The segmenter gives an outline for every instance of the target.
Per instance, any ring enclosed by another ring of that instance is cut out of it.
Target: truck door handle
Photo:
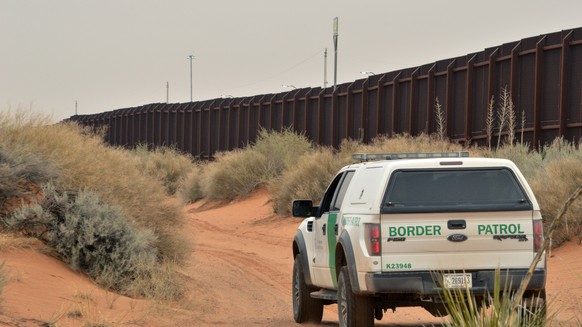
[[[323,224],[322,229],[323,235],[326,235],[326,224]]]
[[[465,229],[466,227],[466,221],[464,220],[450,220],[447,222],[447,226],[449,230],[461,229]]]

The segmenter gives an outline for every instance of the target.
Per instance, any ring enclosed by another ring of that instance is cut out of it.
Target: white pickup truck
[[[292,215],[304,218],[293,240],[294,267],[293,272],[293,313],[296,322],[321,322],[324,305],[338,302],[339,326],[374,326],[374,318],[381,319],[386,310],[409,306],[421,306],[436,316],[447,315],[441,295],[443,288],[468,288],[477,299],[493,293],[496,270],[500,272],[501,286],[507,284],[510,291],[518,288],[543,240],[543,225],[538,203],[524,177],[511,161],[491,158],[468,158],[468,152],[447,153],[357,154],[352,157],[360,162],[342,168],[329,185],[318,206],[314,206],[312,200],[293,200]],[[545,299],[546,262],[544,257],[537,266],[523,298]]]

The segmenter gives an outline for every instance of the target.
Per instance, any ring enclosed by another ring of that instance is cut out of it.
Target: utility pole
[[[327,83],[328,85],[327,78],[327,48],[325,48],[324,55],[324,80],[323,87],[324,89],[327,88]]]
[[[196,57],[193,55],[189,55],[188,58],[190,61],[190,102],[193,102],[193,94],[192,71],[192,60]]]
[[[78,113],[78,102],[79,101],[75,100],[75,115],[79,114]]]
[[[338,34],[338,17],[335,17],[333,23],[333,32],[334,52],[334,83],[333,92],[335,92],[337,88],[337,62]]]
[[[166,103],[169,103],[169,81],[167,81],[166,86]]]

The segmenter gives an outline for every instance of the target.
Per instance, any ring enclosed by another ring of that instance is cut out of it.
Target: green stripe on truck
[[[337,213],[330,213],[328,216],[327,229],[326,234],[327,232],[327,237],[329,253],[329,266],[331,275],[331,279],[335,288],[337,288],[337,284],[336,267],[335,253],[337,241],[336,237],[335,228],[337,220]]]

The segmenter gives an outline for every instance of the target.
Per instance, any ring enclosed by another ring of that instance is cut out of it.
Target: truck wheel
[[[293,294],[293,310],[294,320],[298,323],[310,322],[313,323],[319,323],[322,321],[323,311],[323,302],[320,300],[311,298],[310,293],[316,290],[307,285],[305,282],[304,272],[302,264],[302,254],[298,254],[295,258],[293,270],[292,292]]]
[[[359,296],[353,292],[348,272],[348,268],[345,266],[341,268],[338,283],[338,311],[339,327],[353,327],[357,326],[368,327],[374,325],[374,308],[371,299],[365,296]]]

